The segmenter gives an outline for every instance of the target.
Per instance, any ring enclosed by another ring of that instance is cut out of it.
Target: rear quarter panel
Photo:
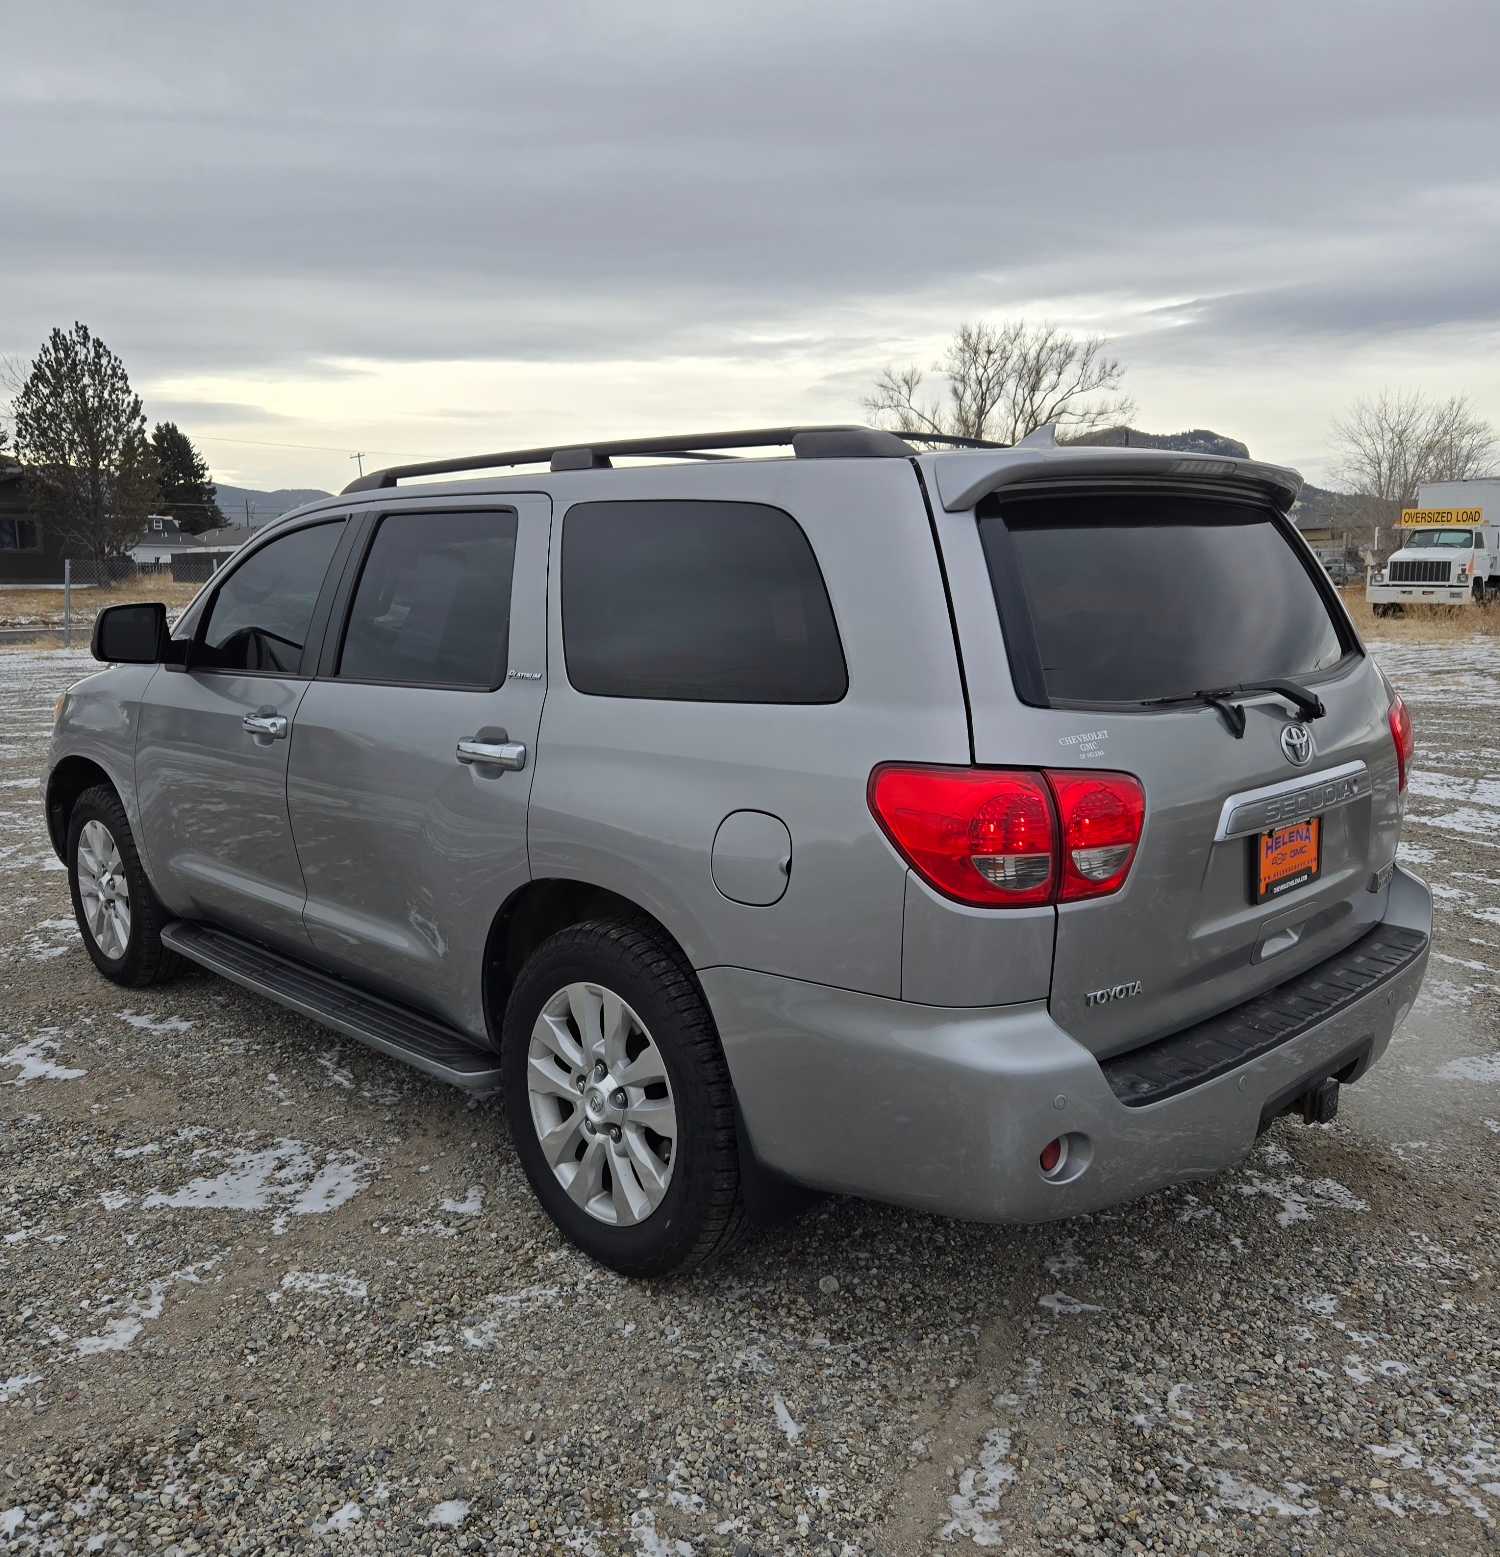
[[[865,795],[870,770],[887,760],[967,763],[969,736],[955,645],[927,514],[911,464],[892,460],[747,461],[742,467],[613,472],[606,489],[592,472],[552,484],[556,507],[549,589],[549,664],[554,666],[542,720],[528,831],[532,875],[587,881],[618,892],[653,913],[677,938],[695,967],[736,966],[891,996],[900,995],[906,868],[872,820]],[[698,498],[771,504],[791,514],[806,532],[823,573],[847,660],[850,688],[838,704],[807,706],[695,703],[586,696],[575,691],[566,675],[559,582],[562,540],[571,503],[603,497],[613,500]],[[713,839],[724,818],[738,809],[769,813],[785,822],[793,842],[786,894],[768,907],[732,902],[715,887],[710,864]]]

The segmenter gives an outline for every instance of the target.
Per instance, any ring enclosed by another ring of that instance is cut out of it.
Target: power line
[[[331,452],[353,456],[346,447],[312,445],[301,443],[241,439],[217,435],[194,434],[194,441],[214,441],[247,446],[302,449],[318,452]],[[361,451],[367,454],[380,454],[389,456],[419,458],[424,456],[408,451],[378,450],[370,451]]]

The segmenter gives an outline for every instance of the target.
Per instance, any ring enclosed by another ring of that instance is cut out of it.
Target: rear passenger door
[[[305,928],[322,959],[362,984],[433,1012],[478,1039],[485,1036],[481,973],[489,928],[504,899],[527,880],[526,814],[545,679],[545,580],[550,501],[543,495],[510,495],[478,506],[415,499],[367,521],[336,600],[319,673],[298,711],[288,779],[288,805],[306,887]]]

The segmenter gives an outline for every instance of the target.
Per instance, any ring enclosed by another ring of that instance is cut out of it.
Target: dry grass
[[[31,654],[36,652],[59,651],[67,647],[61,634],[46,633],[30,639],[14,640],[8,639],[0,643],[0,658],[10,652]],[[88,644],[83,634],[74,634],[71,652],[77,652],[81,649],[88,649]]]
[[[132,579],[108,588],[75,588],[72,595],[72,613],[75,621],[89,621],[100,610],[109,605],[147,601],[162,601],[173,613],[182,610],[199,590],[200,584],[178,582],[168,577],[157,575]],[[63,620],[64,602],[62,589],[0,589],[0,625],[60,624]]]
[[[1500,638],[1500,604],[1490,607],[1463,606],[1457,607],[1409,607],[1403,616],[1377,618],[1365,598],[1364,586],[1343,588],[1340,594],[1361,636],[1395,640],[1452,642],[1472,638]]]

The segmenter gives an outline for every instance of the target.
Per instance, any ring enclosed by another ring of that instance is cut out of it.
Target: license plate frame
[[[1323,818],[1319,816],[1283,825],[1257,834],[1250,841],[1250,886],[1252,903],[1261,904],[1275,900],[1319,879],[1322,873]]]

